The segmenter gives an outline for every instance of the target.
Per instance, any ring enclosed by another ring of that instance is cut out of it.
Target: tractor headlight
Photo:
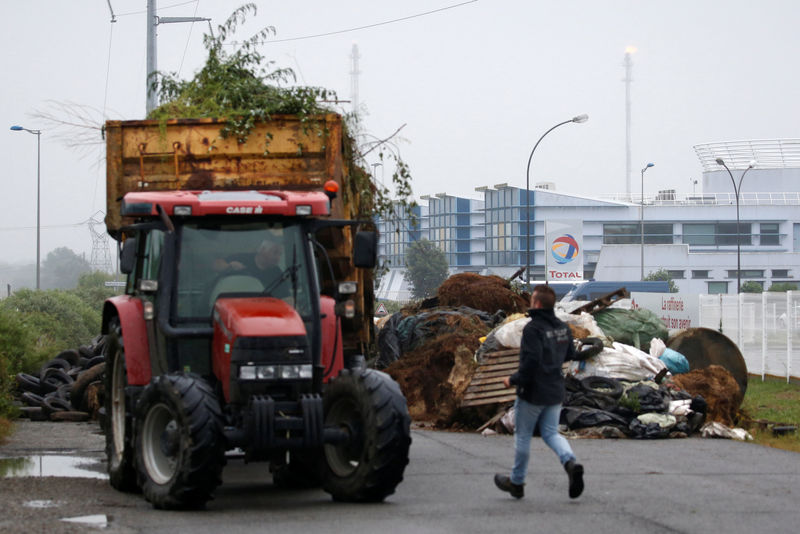
[[[284,365],[280,366],[280,379],[310,379],[312,376],[312,366],[309,364],[300,364],[298,365]]]
[[[254,380],[256,377],[256,366],[241,366],[239,370],[239,378],[245,380]]]
[[[272,365],[244,365],[239,368],[239,378],[243,380],[264,380],[287,379],[308,379],[312,378],[312,364],[292,364],[276,365]]]
[[[260,380],[264,380],[273,379],[276,377],[276,365],[261,365],[256,367],[256,378]]]

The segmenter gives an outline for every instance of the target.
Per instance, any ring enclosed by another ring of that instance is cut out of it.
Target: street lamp
[[[530,231],[530,167],[533,156],[536,149],[544,137],[554,129],[565,124],[572,123],[585,123],[588,119],[588,114],[581,114],[570,119],[559,123],[549,129],[538,139],[531,152],[528,160],[526,172],[526,232],[527,236],[526,247],[526,269],[528,290],[530,290]]]
[[[26,131],[37,136],[37,204],[36,227],[36,289],[40,290],[40,148],[41,130],[28,129],[18,125],[12,125],[9,130],[16,131]]]
[[[716,158],[716,163],[724,167],[728,173],[731,179],[734,188],[736,204],[736,211],[737,223],[736,227],[737,253],[737,294],[740,294],[741,282],[741,258],[740,235],[740,194],[742,181],[747,172],[755,166],[757,162],[754,159],[749,162],[748,166],[743,172],[739,179],[738,186],[730,170],[723,160],[722,158]]]
[[[644,281],[644,238],[643,215],[644,198],[643,189],[643,176],[645,171],[649,168],[654,166],[654,163],[650,162],[645,167],[641,169],[641,187],[640,210],[640,228],[641,244],[640,248],[641,254],[641,259],[640,264],[641,266],[640,281]]]

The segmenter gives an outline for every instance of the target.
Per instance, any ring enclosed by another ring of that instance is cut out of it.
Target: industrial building
[[[452,193],[423,197],[413,219],[405,212],[390,220],[377,221],[381,235],[379,258],[388,268],[376,295],[378,299],[401,300],[411,299],[409,284],[404,280],[404,252],[412,241],[425,238],[437,245],[447,256],[451,274],[469,272],[507,277],[529,264],[531,280],[544,280],[548,257],[545,248],[545,221],[574,220],[582,221],[583,279],[614,280],[638,280],[659,269],[666,269],[682,292],[701,294],[736,293],[738,284],[752,280],[767,290],[773,283],[800,281],[800,139],[781,139],[720,142],[694,146],[702,168],[701,193],[681,194],[665,189],[651,196],[629,194],[595,198],[557,190],[553,183],[539,183],[529,191],[504,183],[476,188],[471,198]]]

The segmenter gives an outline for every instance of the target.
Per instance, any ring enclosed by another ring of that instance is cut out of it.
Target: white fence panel
[[[749,373],[790,378],[800,378],[800,292],[789,291],[785,293],[767,292],[759,294],[745,293],[738,295],[700,295],[700,326],[720,331],[737,344],[744,357]]]

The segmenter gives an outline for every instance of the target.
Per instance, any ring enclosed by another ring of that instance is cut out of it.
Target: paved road
[[[524,532],[661,533],[710,533],[795,532],[800,520],[800,455],[727,440],[693,439],[646,441],[622,440],[573,440],[572,445],[586,467],[586,492],[577,501],[568,499],[566,476],[550,451],[536,437],[525,498],[519,502],[494,489],[492,474],[507,469],[513,447],[511,436],[483,437],[477,434],[415,430],[404,482],[382,505],[357,505],[334,503],[322,490],[280,491],[273,487],[265,465],[231,461],[224,473],[224,484],[204,512],[167,512],[153,510],[140,496],[117,493],[105,481],[82,478],[58,479],[33,477],[0,479],[0,504],[4,510],[0,524],[1,532],[86,532],[86,528],[59,522],[62,517],[106,513],[111,520],[104,532],[125,533],[141,532],[230,534],[278,531],[287,534],[313,532]],[[102,436],[74,423],[23,423],[16,438],[0,448],[0,457],[37,453],[43,450],[102,458]],[[23,505],[32,500],[51,500],[53,507],[33,510]],[[79,433],[79,440],[71,439],[70,432]],[[10,519],[19,511],[21,520]],[[42,439],[29,437],[46,433]]]

